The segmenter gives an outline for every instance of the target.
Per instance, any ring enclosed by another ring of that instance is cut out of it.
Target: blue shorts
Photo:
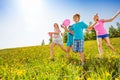
[[[73,52],[83,52],[84,50],[84,40],[74,40],[73,43]]]
[[[67,42],[67,46],[71,47],[73,44],[73,42]]]
[[[110,36],[108,35],[110,34],[106,34],[102,35],[98,35],[97,38],[103,38],[103,39]]]

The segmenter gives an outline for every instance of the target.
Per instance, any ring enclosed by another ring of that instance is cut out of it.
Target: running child
[[[54,54],[53,49],[55,45],[57,45],[65,52],[67,52],[65,48],[64,49],[62,39],[60,35],[61,32],[57,23],[54,23],[54,32],[49,32],[49,34],[52,34],[52,42],[50,46],[50,59],[54,59]]]

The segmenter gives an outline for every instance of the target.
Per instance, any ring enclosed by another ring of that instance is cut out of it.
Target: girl
[[[64,50],[62,39],[60,35],[61,32],[57,23],[54,23],[54,32],[49,32],[49,34],[52,34],[52,42],[50,46],[50,59],[53,59],[54,56],[53,49],[55,45],[59,45],[62,50],[66,52],[67,52],[65,48]]]
[[[115,51],[114,47],[110,44],[109,35],[106,31],[104,27],[104,23],[107,22],[112,22],[120,13],[120,11],[118,11],[112,18],[108,19],[100,19],[99,21],[99,17],[98,14],[94,15],[93,20],[94,18],[95,23],[87,29],[90,30],[95,29],[96,33],[97,37],[96,35],[97,38],[98,50],[100,54],[100,57],[103,53],[102,44],[102,39],[104,39],[106,43],[112,50],[113,51]]]

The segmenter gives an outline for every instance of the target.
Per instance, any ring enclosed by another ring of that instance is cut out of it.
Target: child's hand
[[[120,10],[119,9],[117,13],[120,14]]]
[[[61,28],[65,29],[65,26],[61,25]]]
[[[52,36],[52,32],[48,32],[48,34],[51,38]]]
[[[119,13],[120,15],[120,11],[119,9]]]

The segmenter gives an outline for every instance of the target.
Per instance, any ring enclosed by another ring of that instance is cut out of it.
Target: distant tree
[[[89,26],[92,25],[92,21],[90,21],[89,24]]]
[[[85,40],[95,40],[96,38],[96,33],[94,29],[90,31],[88,31],[87,28],[84,34],[85,36]],[[90,20],[89,25],[89,26],[93,24],[92,23]]]
[[[41,44],[42,46],[46,44],[45,43],[43,39]]]
[[[120,23],[118,22],[115,24],[117,25],[118,37],[120,37]]]
[[[86,40],[90,40],[91,38],[90,37],[90,33],[86,30],[84,34],[84,38],[85,42]]]
[[[110,38],[118,37],[118,32],[116,28],[114,28],[111,24],[111,27],[109,29]]]
[[[52,41],[52,37],[50,37],[49,40],[49,45]]]

